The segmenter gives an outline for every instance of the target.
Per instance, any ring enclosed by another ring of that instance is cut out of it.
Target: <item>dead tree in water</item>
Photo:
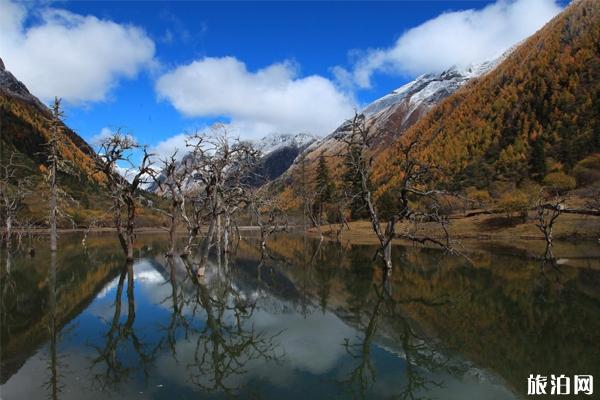
[[[208,231],[200,250],[200,267],[204,266],[207,260],[209,251],[215,236],[218,245],[223,244],[224,251],[228,251],[229,243],[229,236],[235,224],[236,214],[247,201],[247,185],[244,180],[254,169],[258,160],[258,152],[249,144],[230,138],[224,125],[215,125],[212,131],[212,135],[196,134],[188,142],[188,146],[192,148],[191,157],[193,164],[191,177],[203,193],[197,198],[203,203],[204,217],[208,224]]]
[[[48,148],[49,177],[50,191],[50,211],[49,215],[50,237],[50,250],[54,253],[57,249],[57,225],[56,221],[57,213],[57,181],[56,181],[59,164],[59,153],[58,149],[61,126],[61,119],[63,114],[60,108],[60,100],[55,96],[52,112],[51,137],[47,144]]]
[[[263,250],[266,248],[266,242],[271,234],[279,231],[283,231],[287,230],[287,221],[286,216],[283,210],[274,198],[268,192],[259,190],[253,193],[252,194],[249,206],[253,219],[259,227],[260,231],[260,245]]]
[[[187,171],[184,164],[180,164],[176,159],[177,151],[162,161],[163,166],[161,177],[154,179],[161,191],[169,198],[170,202],[169,212],[165,212],[169,219],[169,232],[170,244],[167,256],[171,257],[175,256],[176,240],[176,231],[178,222],[181,216],[185,215],[185,198],[183,185],[187,177]]]
[[[545,258],[552,259],[553,231],[555,223],[564,210],[564,205],[565,199],[561,197],[557,197],[551,201],[545,201],[542,194],[536,203],[536,220],[535,224],[536,226],[544,236],[546,243],[546,247]]]
[[[28,179],[24,179],[17,176],[18,169],[25,168],[17,162],[17,156],[14,152],[5,163],[4,161],[0,165],[0,210],[3,223],[4,232],[0,241],[4,241],[7,247],[10,247],[13,227],[16,221],[18,211],[22,204],[24,198],[28,191]]]
[[[141,147],[129,136],[117,132],[105,140],[100,146],[99,156],[96,162],[96,169],[106,177],[106,184],[111,196],[113,203],[114,222],[119,240],[128,261],[132,261],[135,233],[136,201],[136,195],[142,184],[149,183],[153,173],[151,156],[146,147]],[[142,160],[136,168],[130,158],[134,150],[140,150],[142,154]],[[126,178],[118,173],[119,167],[118,163],[126,163],[129,167],[126,173]],[[123,222],[123,213],[125,213],[126,222]]]
[[[447,192],[427,188],[435,175],[435,169],[418,158],[416,153],[425,143],[419,138],[414,138],[410,140],[400,139],[397,148],[396,166],[399,170],[400,179],[393,192],[395,206],[384,227],[371,187],[371,171],[373,159],[370,154],[373,138],[365,124],[365,116],[357,114],[350,123],[351,131],[340,139],[346,146],[345,158],[347,167],[352,175],[358,178],[358,192],[346,194],[353,198],[358,197],[367,211],[371,222],[372,228],[379,242],[378,254],[382,260],[386,271],[390,273],[392,269],[391,242],[396,237],[423,244],[430,243],[453,252],[447,228],[448,219],[440,214],[439,196],[448,194]],[[416,234],[418,225],[423,222],[435,222],[442,228],[443,238],[439,239],[432,236],[420,236]],[[396,225],[400,222],[407,222],[409,227],[400,232],[396,232]],[[428,205],[424,211],[418,210],[414,204],[418,202]]]

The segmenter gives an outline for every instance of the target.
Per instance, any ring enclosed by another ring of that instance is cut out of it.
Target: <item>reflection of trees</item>
[[[563,288],[563,284],[561,280],[561,276],[562,272],[557,260],[553,253],[552,242],[547,242],[544,252],[540,257],[537,257],[540,266],[539,271],[539,275],[535,281],[535,285],[537,296],[540,301],[546,301],[547,291],[553,287],[557,289],[560,292]]]
[[[58,399],[58,395],[62,390],[63,386],[59,382],[59,363],[57,353],[58,327],[57,326],[56,297],[57,293],[56,284],[56,272],[57,264],[56,259],[57,255],[55,251],[50,253],[51,260],[48,279],[48,293],[49,321],[48,326],[50,338],[49,345],[49,353],[48,370],[50,375],[48,379],[45,383],[50,398],[54,400]]]
[[[206,322],[204,326],[196,330],[197,335],[192,362],[188,365],[191,381],[202,389],[210,392],[219,391],[229,394],[235,394],[243,386],[234,382],[235,378],[246,374],[253,361],[278,361],[280,357],[274,339],[277,335],[268,336],[261,332],[255,331],[251,319],[256,307],[255,301],[247,298],[232,285],[230,270],[219,264],[219,271],[226,272],[210,283],[210,289],[202,278],[196,280],[195,295],[195,300],[202,308],[206,314]],[[194,271],[188,257],[186,261],[186,266],[189,270]]]
[[[174,257],[166,257],[169,268],[169,281],[171,288],[171,296],[163,301],[167,301],[170,297],[172,306],[171,309],[171,314],[168,325],[162,329],[166,331],[165,338],[160,342],[166,344],[171,352],[174,359],[177,360],[177,351],[176,347],[177,341],[177,334],[181,329],[184,333],[184,336],[187,340],[190,327],[190,323],[184,313],[186,303],[186,299],[182,284],[184,282],[178,282],[176,274],[177,268]]]
[[[446,303],[419,299],[412,299],[396,300],[391,297],[388,280],[384,275],[382,284],[373,287],[376,300],[362,329],[362,335],[355,343],[346,337],[343,344],[347,352],[354,361],[353,367],[347,377],[339,382],[344,390],[348,391],[352,398],[364,399],[377,380],[377,370],[371,359],[371,349],[377,333],[378,325],[382,318],[392,322],[397,336],[397,342],[404,357],[405,364],[404,374],[405,381],[400,391],[390,397],[401,399],[418,399],[419,393],[433,386],[441,386],[440,382],[435,381],[428,376],[435,372],[458,373],[458,367],[451,365],[449,359],[443,355],[440,351],[426,341],[424,337],[416,331],[407,317],[402,314],[400,307],[404,304],[417,302],[429,306],[439,306]]]
[[[103,347],[95,346],[98,356],[93,360],[92,368],[102,365],[104,371],[94,376],[102,387],[116,385],[127,380],[132,372],[141,370],[147,379],[149,368],[154,359],[154,355],[157,348],[150,348],[140,340],[134,329],[135,313],[133,262],[127,262],[120,274],[116,292],[116,298],[114,306],[114,314],[108,331],[105,335],[105,343]],[[128,365],[122,359],[124,351],[129,343],[134,351],[137,358],[137,365]],[[127,302],[128,306],[127,317],[124,323],[121,323],[122,294],[126,276],[127,278]]]

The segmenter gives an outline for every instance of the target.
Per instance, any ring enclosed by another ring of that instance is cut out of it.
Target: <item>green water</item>
[[[270,241],[268,253],[261,253],[253,239],[243,239],[229,256],[211,256],[204,278],[197,280],[181,259],[165,259],[165,238],[157,235],[139,235],[135,263],[126,265],[114,236],[106,234],[89,237],[85,248],[77,235],[62,237],[56,261],[52,261],[45,241],[38,241],[34,258],[22,252],[2,253],[1,300],[0,397],[4,399],[87,399],[106,398],[121,399],[240,398],[273,399],[369,398],[505,399],[526,398],[528,374],[592,374],[600,380],[600,244],[570,245],[554,252],[559,264],[546,265],[537,260],[534,252],[494,244],[468,253],[469,259],[447,255],[437,250],[394,245],[394,272],[386,282],[373,258],[375,247],[313,241],[299,236],[280,236]]]

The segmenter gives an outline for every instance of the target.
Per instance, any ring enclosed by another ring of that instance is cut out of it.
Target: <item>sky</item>
[[[119,128],[161,155],[184,148],[185,135],[206,128],[216,122],[224,122],[233,135],[246,139],[257,139],[269,134],[304,132],[324,136],[365,105],[424,73],[440,72],[452,66],[464,67],[495,58],[539,29],[566,5],[566,1],[554,0],[327,2],[264,2],[56,1],[16,2],[12,0],[0,0],[0,56],[9,70],[43,101],[48,102],[56,96],[63,98],[67,124],[93,145]]]

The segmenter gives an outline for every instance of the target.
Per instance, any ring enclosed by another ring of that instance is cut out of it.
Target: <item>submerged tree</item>
[[[3,232],[0,242],[4,242],[7,248],[10,247],[13,231],[13,227],[16,221],[18,212],[23,205],[23,201],[29,190],[28,187],[29,180],[18,177],[18,171],[25,168],[18,161],[17,153],[12,153],[8,160],[3,159],[0,165],[0,217],[2,218]]]
[[[200,250],[200,268],[205,266],[210,248],[214,238],[218,247],[224,251],[228,252],[230,241],[230,235],[237,226],[236,217],[239,212],[248,202],[248,190],[250,186],[248,176],[256,169],[259,153],[248,143],[241,142],[237,139],[232,139],[224,125],[219,124],[213,127],[212,135],[196,134],[188,141],[188,145],[192,150],[190,158],[192,164],[190,178],[199,191],[194,200],[195,205],[208,225],[208,229]],[[186,220],[191,223],[191,219],[186,215]]]
[[[63,115],[60,105],[60,100],[55,96],[52,112],[51,135],[47,144],[48,148],[49,179],[50,189],[50,210],[49,214],[50,236],[50,250],[55,253],[57,249],[57,225],[56,221],[57,215],[57,175],[59,167],[59,150],[60,132],[62,125],[61,119]]]
[[[366,208],[374,231],[379,242],[378,253],[383,262],[385,270],[390,273],[392,269],[391,242],[396,237],[420,243],[432,243],[453,252],[447,228],[448,220],[440,213],[439,196],[449,194],[445,191],[429,188],[434,176],[437,172],[434,167],[420,159],[417,155],[417,150],[427,144],[419,138],[401,139],[397,146],[397,154],[396,163],[399,169],[399,181],[394,189],[394,211],[388,216],[385,228],[371,189],[372,158],[369,154],[373,138],[365,124],[365,116],[356,114],[351,123],[351,131],[340,139],[346,146],[345,156],[347,173],[355,177],[356,183],[354,191],[346,194],[355,202],[355,198],[359,198]],[[443,237],[439,239],[431,235],[417,235],[418,225],[424,222],[435,222],[441,229]],[[406,223],[402,231],[397,233],[396,226],[400,222]]]
[[[535,224],[536,226],[544,236],[546,244],[546,250],[544,258],[550,259],[553,258],[552,249],[554,236],[553,235],[554,226],[557,220],[563,212],[565,199],[559,196],[550,201],[544,199],[543,195],[540,195],[536,205],[536,220]]]
[[[266,190],[257,190],[250,195],[249,207],[254,222],[258,225],[260,232],[260,243],[261,249],[266,249],[266,242],[270,235],[276,232],[287,230],[287,219],[285,213],[275,198],[273,198]]]
[[[187,216],[185,212],[185,195],[183,186],[188,175],[187,169],[185,168],[186,164],[181,164],[176,160],[177,151],[176,151],[162,161],[162,173],[160,179],[154,179],[160,189],[168,198],[170,202],[169,211],[164,211],[169,219],[169,249],[166,256],[174,257],[176,249],[176,232],[179,219],[183,216]]]
[[[106,179],[106,185],[109,191],[113,204],[114,223],[121,246],[128,260],[133,260],[133,253],[135,233],[135,222],[137,205],[136,198],[141,185],[149,183],[153,173],[151,156],[146,147],[139,146],[129,135],[125,135],[120,132],[116,132],[105,140],[100,146],[99,156],[96,162],[96,169],[103,174]],[[134,150],[140,150],[142,155],[141,161],[136,168],[131,159]],[[119,163],[127,164],[126,176],[122,176],[118,173],[119,169]],[[123,213],[125,217],[125,222],[123,222]]]

